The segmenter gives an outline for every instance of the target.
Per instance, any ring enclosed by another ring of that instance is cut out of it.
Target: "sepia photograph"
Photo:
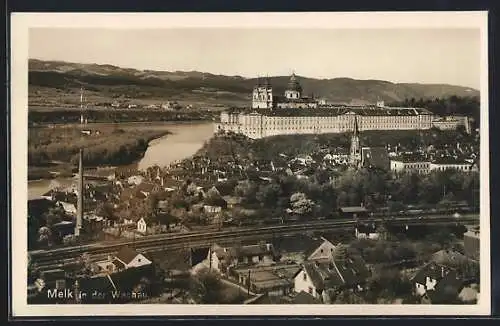
[[[11,39],[12,237],[12,303],[14,316],[111,315],[392,315],[490,315],[489,194],[487,16],[485,12],[372,13],[80,14],[13,14]]]

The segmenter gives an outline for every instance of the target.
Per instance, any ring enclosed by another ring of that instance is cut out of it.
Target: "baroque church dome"
[[[291,76],[289,81],[288,84],[287,90],[299,91],[300,93],[302,90],[302,88],[298,81],[296,76],[294,72]]]

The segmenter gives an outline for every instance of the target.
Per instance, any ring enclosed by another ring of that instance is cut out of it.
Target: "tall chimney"
[[[80,114],[81,112],[80,120],[80,124],[83,125],[84,123],[83,105],[83,87],[81,88],[80,97]]]
[[[83,214],[83,200],[84,192],[83,194],[84,189],[83,174],[83,149],[80,149],[79,154],[79,162],[78,183],[78,187],[77,212],[75,230],[74,234],[79,237],[82,226]]]

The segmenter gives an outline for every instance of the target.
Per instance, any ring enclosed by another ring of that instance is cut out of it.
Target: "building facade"
[[[448,116],[447,117],[443,117],[435,118],[432,122],[432,126],[438,129],[443,130],[455,130],[458,126],[462,126],[464,127],[466,132],[469,133],[471,132],[471,122],[468,116]]]
[[[413,108],[391,107],[385,106],[384,102],[380,101],[375,105],[356,106],[348,105],[331,105],[322,100],[316,100],[313,96],[307,97],[302,94],[303,89],[294,73],[293,73],[283,96],[277,96],[273,94],[273,89],[268,78],[259,80],[253,91],[251,108],[243,109],[234,109],[221,113],[220,120],[215,126],[215,132],[230,132],[239,133],[255,139],[277,135],[339,133],[353,131],[356,123],[359,131],[372,130],[424,130],[433,128],[446,129],[456,129],[458,125],[466,125],[466,130],[470,131],[469,123],[467,117],[455,117],[451,119],[434,116],[431,112],[423,108]]]
[[[390,161],[390,165],[391,171],[398,173],[410,173],[427,174],[433,171],[439,171],[454,170],[464,172],[477,172],[478,168],[477,164],[459,161],[449,161],[445,162],[433,161],[408,161],[395,159]]]

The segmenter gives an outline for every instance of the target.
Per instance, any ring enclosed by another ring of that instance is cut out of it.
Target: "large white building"
[[[478,172],[478,167],[477,163],[473,162],[473,163],[462,161],[450,159],[442,160],[425,160],[419,161],[413,160],[409,161],[401,159],[394,159],[390,161],[390,167],[391,171],[398,173],[412,173],[425,174],[429,173],[433,171],[438,171],[453,170],[465,172]]]
[[[297,77],[293,74],[283,97],[273,95],[273,90],[268,78],[263,83],[259,78],[259,83],[254,87],[252,99],[252,107],[248,109],[234,109],[221,113],[220,120],[215,127],[215,132],[225,131],[243,134],[250,138],[256,139],[276,135],[338,133],[353,131],[356,120],[360,131],[369,130],[423,130],[435,127],[442,129],[451,129],[461,124],[469,124],[467,119],[449,119],[443,122],[442,118],[434,116],[429,110],[421,108],[410,108],[388,107],[381,101],[374,105],[357,106],[341,105],[328,105],[311,97],[304,97]]]

